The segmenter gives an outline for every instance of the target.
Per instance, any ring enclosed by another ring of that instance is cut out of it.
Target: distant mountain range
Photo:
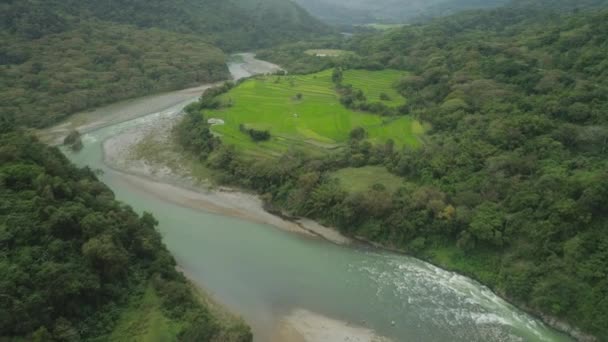
[[[447,15],[460,11],[469,9],[488,8],[500,6],[510,2],[510,0],[377,0],[373,1],[369,0],[293,0],[297,3],[327,23],[340,25],[349,24],[386,23],[404,23],[432,17]]]
[[[277,0],[134,0],[127,1],[115,0],[96,1],[90,0],[48,0],[43,2],[32,0],[17,1],[9,0],[0,3],[0,30],[21,33],[31,38],[37,38],[49,33],[56,33],[76,27],[84,20],[94,19],[109,22],[132,25],[142,28],[157,28],[180,33],[193,33],[206,36],[215,45],[228,50],[257,48],[295,39],[304,39],[315,34],[327,32],[327,28],[315,18],[291,1]]]
[[[326,23],[334,25],[357,25],[375,23],[407,23],[424,21],[431,18],[453,14],[465,10],[484,9],[505,6],[565,10],[584,9],[608,4],[608,0],[474,0],[292,0]]]

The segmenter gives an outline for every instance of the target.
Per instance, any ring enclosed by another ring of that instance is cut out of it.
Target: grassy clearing
[[[179,322],[176,322],[166,317],[162,310],[160,300],[151,284],[147,288],[143,296],[133,301],[130,305],[128,309],[124,311],[115,329],[108,339],[111,341],[159,342],[170,341],[177,341],[177,335],[182,327]]]
[[[365,128],[372,143],[383,143],[389,139],[393,139],[397,146],[415,146],[419,143],[418,138],[421,133],[417,128],[422,127],[409,117],[390,118],[350,110],[341,105],[331,80],[331,69],[314,74],[291,76],[264,76],[246,81],[226,94],[222,95],[222,100],[226,103],[230,103],[231,107],[206,112],[206,118],[221,118],[226,124],[215,126],[211,129],[221,136],[224,143],[233,145],[255,156],[275,156],[294,148],[313,154],[323,153],[340,147],[348,141],[350,131],[357,126]],[[345,74],[344,82],[356,84],[372,97],[383,92],[393,96],[395,102],[399,96],[390,86],[402,73],[395,71],[350,71]],[[270,131],[272,137],[269,141],[256,143],[238,128],[242,124],[249,128]],[[298,99],[297,94],[303,95]]]
[[[115,342],[165,342],[178,341],[178,334],[184,327],[185,323],[168,318],[163,312],[161,301],[152,285],[148,285],[143,295],[135,298],[121,316],[111,335],[104,340]],[[245,322],[228,311],[224,307],[213,300],[205,291],[194,285],[190,284],[197,300],[210,311],[211,315],[221,325],[221,334],[211,342],[220,342],[237,341],[245,328]]]
[[[332,177],[338,179],[342,188],[347,191],[353,193],[366,191],[372,186],[376,184],[382,184],[388,191],[393,191],[400,187],[403,183],[403,179],[387,171],[385,167],[377,166],[365,166],[367,167],[355,168],[347,168],[339,170],[333,173]]]
[[[332,49],[309,49],[311,50],[306,50],[305,53],[309,55],[321,57],[336,57],[341,56],[347,54],[352,54],[352,52],[344,50]]]

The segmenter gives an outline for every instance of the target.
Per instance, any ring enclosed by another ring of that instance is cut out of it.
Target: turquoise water
[[[375,250],[340,246],[321,240],[287,232],[268,226],[182,207],[149,193],[130,182],[128,177],[104,166],[101,144],[104,140],[130,128],[146,124],[162,115],[173,115],[193,98],[166,109],[159,103],[149,106],[150,115],[88,133],[84,137],[84,149],[78,154],[67,154],[75,164],[102,170],[100,178],[114,190],[118,198],[140,212],[147,211],[154,213],[165,242],[184,270],[192,279],[233,311],[243,316],[253,328],[257,341],[267,341],[281,319],[295,309],[303,309],[374,330],[379,334],[400,341],[571,341],[565,336],[558,333],[500,299],[485,287],[465,277],[445,271],[413,258]]]

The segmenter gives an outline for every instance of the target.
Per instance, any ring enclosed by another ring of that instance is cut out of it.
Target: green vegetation
[[[128,2],[117,0],[107,0],[102,2],[90,0],[47,0],[42,3],[34,0],[2,2],[2,30],[32,39],[36,39],[48,34],[61,32],[78,28],[83,21],[101,21],[107,26],[118,24],[132,25],[143,29],[156,28],[166,31],[203,36],[209,43],[230,51],[263,47],[304,38],[311,38],[330,31],[324,25],[293,3],[280,0],[182,0],[178,1],[158,0],[132,0]]]
[[[262,51],[259,56],[306,75],[261,77],[205,94],[175,130],[179,143],[225,183],[249,188],[263,194],[269,205],[337,227],[345,234],[362,237],[426,258],[476,278],[529,309],[567,321],[604,340],[608,339],[608,132],[608,12],[558,12],[606,4],[606,0],[518,0],[510,7],[482,12],[470,12],[422,24],[357,35],[349,39],[335,36]],[[46,127],[74,112],[119,99],[226,78],[225,56],[214,44],[228,50],[265,47],[329,31],[290,2],[277,0],[134,1],[27,0],[1,2],[0,16],[0,204],[0,339],[52,340],[105,339],[174,339],[200,341],[251,341],[249,329],[239,324],[227,327],[191,289],[163,245],[150,213],[141,217],[117,201],[91,170],[73,168],[57,149],[45,147],[21,131],[14,132],[16,125]],[[320,58],[305,52],[318,48],[353,52]],[[429,123],[423,144],[418,140],[423,130],[420,122]],[[211,128],[208,118],[225,120]],[[78,148],[77,134],[66,142]],[[395,8],[384,6],[377,13]]]
[[[20,124],[32,127],[45,127],[64,119],[70,114],[107,103],[155,92],[171,90],[191,85],[220,80],[228,77],[224,55],[220,50],[209,45],[201,38],[156,30],[140,30],[125,26],[92,22],[88,24],[83,23],[77,29],[32,40],[0,33],[3,37],[4,66],[0,67],[0,96],[2,100],[0,115],[14,114]]]
[[[0,116],[14,115],[19,125],[38,128],[49,126],[76,112],[120,100],[229,78],[224,53],[215,46],[228,50],[245,50],[313,36],[328,31],[325,27],[291,2],[271,0],[222,1],[213,0],[151,1],[137,0],[133,1],[53,0],[45,1],[25,0],[0,2]]]
[[[149,285],[141,296],[135,297],[122,312],[119,319],[110,335],[100,339],[106,339],[112,341],[159,342],[182,341],[198,341],[194,339],[187,339],[182,332],[185,326],[183,321],[170,318],[164,310],[161,298],[153,286]],[[193,294],[200,304],[208,308],[213,316],[217,318],[217,323],[222,327],[221,332],[208,341],[218,342],[231,341],[237,342],[248,341],[248,329],[241,320],[235,318],[229,313],[209,299],[207,295],[193,287]]]
[[[361,126],[367,131],[370,142],[382,144],[391,138],[398,147],[406,145],[417,146],[420,132],[415,129],[413,120],[407,117],[381,117],[362,112],[355,112],[341,106],[331,80],[331,69],[317,74],[293,76],[264,76],[245,81],[229,92],[219,97],[222,108],[205,111],[206,118],[214,118],[223,120],[224,124],[215,125],[210,129],[219,135],[224,143],[236,146],[239,150],[256,155],[276,155],[295,147],[314,153],[324,152],[344,145],[349,139],[349,132],[354,127]],[[395,101],[401,97],[389,86],[403,74],[396,71],[371,72],[362,70],[347,73],[344,83],[351,82],[363,84],[362,80],[366,78],[382,89],[372,89],[370,85],[366,89],[372,96],[382,91],[393,94]],[[243,128],[267,131],[271,134],[268,141],[253,141],[248,134],[243,133]],[[214,108],[208,103],[214,100],[207,99],[200,103],[203,108]]]
[[[121,314],[119,319],[109,338],[108,339],[112,341],[136,341],[140,342],[157,341],[176,341],[178,333],[181,328],[178,323],[170,319],[163,313],[161,300],[152,286],[148,286],[141,297],[135,298],[129,304]]]
[[[400,188],[404,180],[401,178],[389,172],[385,167],[379,166],[367,166],[356,168],[351,167],[340,169],[329,176],[334,177],[338,180],[341,187],[344,190],[351,193],[364,192],[375,186],[379,185],[391,192]]]
[[[387,0],[378,0],[374,1],[366,0],[294,0],[299,4],[326,22],[346,28],[363,24],[376,23],[370,25],[384,26],[381,24],[389,24],[421,21],[433,17],[444,16],[466,10],[482,8],[491,8],[509,3],[510,0]]]
[[[362,90],[368,102],[380,102],[390,107],[396,107],[405,103],[404,97],[395,90],[395,84],[403,78],[404,73],[396,70],[382,70],[371,72],[365,70],[351,69],[344,71],[343,83],[350,84],[353,88]],[[383,98],[383,93],[386,97]]]
[[[369,128],[351,131],[346,147],[324,155],[304,155],[288,148],[275,160],[249,160],[238,153],[240,142],[225,134],[221,143],[208,155],[207,166],[225,171],[222,181],[257,190],[273,206],[335,226],[347,235],[360,236],[428,259],[481,280],[501,294],[535,312],[564,320],[604,340],[608,339],[608,177],[608,43],[608,11],[564,13],[526,7],[520,2],[516,6],[482,12],[471,12],[415,26],[409,26],[378,33],[358,35],[347,41],[336,41],[333,47],[356,52],[356,57],[333,62],[334,71],[324,71],[325,77],[334,79],[341,94],[359,102],[362,96],[357,89],[349,88],[346,69],[360,68],[408,70],[408,74],[399,80],[396,89],[408,102],[397,109],[397,114],[408,113],[430,127],[420,148],[402,147],[390,140],[383,144],[371,144],[365,138],[375,136]],[[385,186],[367,186],[365,191],[351,192],[343,183],[355,178],[342,168],[383,167],[404,180],[396,192]],[[301,43],[265,51],[266,56],[282,58],[295,65],[309,58],[303,52],[315,45]],[[246,82],[229,94],[250,91],[250,106],[259,105],[271,87],[280,87],[270,79]],[[248,143],[245,148],[258,148],[258,154],[273,150],[274,146]],[[280,134],[282,122],[274,118],[272,126],[261,127]],[[317,80],[313,75],[293,76],[295,89],[301,79]],[[240,105],[236,100],[226,113]],[[265,111],[247,120],[265,116]],[[567,8],[564,0],[558,7]],[[300,103],[292,100],[293,109]]]
[[[76,152],[81,150],[83,146],[81,134],[76,130],[72,130],[64,139],[64,145],[68,146],[71,150]]]
[[[260,59],[267,60],[282,66],[292,74],[304,74],[313,73],[333,68],[339,65],[346,65],[346,61],[355,60],[359,58],[351,51],[342,49],[340,42],[344,39],[340,36],[328,36],[326,37],[317,39],[311,42],[300,42],[282,45],[258,51],[256,57]],[[324,57],[319,57],[312,53],[317,51],[343,51],[346,53],[334,54],[328,55]]]
[[[433,126],[422,149],[401,152],[388,166],[392,171],[416,183],[409,191],[415,193],[432,189],[437,193],[420,209],[399,209],[409,224],[386,223],[384,231],[395,235],[375,239],[384,241],[403,239],[402,245],[434,257],[439,247],[452,250],[456,245],[462,258],[440,258],[442,264],[478,277],[502,293],[537,310],[566,320],[605,339],[608,335],[604,322],[608,319],[608,306],[606,302],[608,263],[603,262],[608,256],[607,178],[608,126],[604,113],[608,110],[606,40],[608,12],[584,13],[569,16],[526,9],[505,9],[482,13],[471,13],[440,20],[419,28],[406,28],[356,42],[358,54],[377,51],[391,51],[384,58],[392,67],[412,69],[413,74],[402,81],[398,89],[407,96],[411,113]],[[433,214],[424,226],[412,220],[426,210]],[[396,46],[393,42],[406,40],[414,44]],[[447,219],[447,208],[453,209],[452,219]],[[435,208],[439,199],[444,204]],[[438,233],[445,228],[451,233]]]
[[[115,200],[112,192],[88,169],[78,169],[71,165],[58,149],[48,147],[22,131],[14,131],[10,124],[0,126],[0,240],[0,272],[3,276],[0,282],[0,340],[63,341],[94,340],[101,341],[124,340],[251,341],[251,332],[241,323],[226,323],[226,316],[218,316],[175,268],[176,264],[162,242],[160,234],[155,230],[157,222],[151,214],[145,213],[140,217],[129,207]]]

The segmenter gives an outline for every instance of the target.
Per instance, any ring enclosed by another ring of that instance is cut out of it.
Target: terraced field
[[[222,136],[223,141],[251,154],[263,156],[277,155],[291,148],[298,148],[313,154],[325,153],[330,150],[339,148],[348,141],[350,131],[357,126],[365,128],[372,143],[383,143],[392,138],[398,146],[408,145],[415,146],[419,143],[418,138],[423,132],[419,123],[408,117],[389,118],[350,110],[341,105],[331,80],[331,69],[316,74],[292,76],[263,76],[246,81],[222,96],[222,101],[230,106],[221,110],[207,111],[205,117],[222,119],[225,124],[213,126],[213,131]],[[382,92],[389,94],[394,102],[404,101],[391,87],[392,83],[402,75],[396,71],[373,72],[369,71],[347,71],[343,82],[359,85],[370,98]],[[270,131],[272,137],[269,141],[256,143],[239,128],[241,124],[249,128]],[[364,83],[369,79],[369,84]]]
[[[404,104],[406,100],[392,87],[405,73],[394,70],[384,70],[371,72],[366,70],[346,70],[344,73],[344,84],[351,84],[354,88],[362,90],[365,94],[368,102],[381,102],[389,106],[394,107]],[[381,100],[380,96],[383,93],[389,96],[390,100]]]

